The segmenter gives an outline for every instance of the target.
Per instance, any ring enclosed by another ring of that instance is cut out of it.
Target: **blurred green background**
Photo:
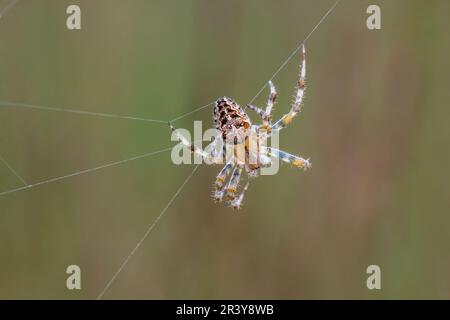
[[[201,166],[103,298],[174,299],[214,299],[425,298],[450,298],[449,105],[449,1],[376,1],[344,0],[307,41],[307,92],[303,112],[280,136],[282,149],[312,159],[313,168],[305,173],[283,164],[278,175],[260,177],[251,186],[240,212],[213,203],[209,194],[219,166]],[[244,105],[248,102],[332,5],[333,0],[227,1],[97,0],[93,1],[39,0],[18,2],[0,21],[0,100],[169,120],[226,94]],[[174,166],[168,152],[0,197],[0,298],[67,299],[95,299],[192,169],[192,166]],[[30,184],[171,146],[169,129],[163,124],[22,109],[0,105],[0,155]],[[288,110],[297,76],[299,58],[295,57],[275,79],[279,95],[275,116]],[[69,4],[79,4],[82,11],[82,31],[67,31],[65,10]],[[366,289],[366,267],[374,263],[382,267],[382,291]],[[78,264],[82,271],[82,291],[66,290],[66,266]],[[382,30],[370,32],[366,27],[367,5],[378,4],[382,11]],[[22,186],[20,181],[0,163],[0,192]],[[194,119],[212,123],[210,107],[176,123],[178,127],[192,128]],[[267,97],[265,90],[256,101],[261,106]],[[9,2],[0,0],[1,8]]]

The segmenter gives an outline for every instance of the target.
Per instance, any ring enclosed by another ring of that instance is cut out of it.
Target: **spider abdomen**
[[[220,131],[224,140],[225,141],[229,141],[233,136],[233,140],[238,135],[244,135],[251,126],[250,119],[243,109],[232,99],[227,97],[224,97],[217,100],[214,108],[213,115],[214,122],[216,129]]]

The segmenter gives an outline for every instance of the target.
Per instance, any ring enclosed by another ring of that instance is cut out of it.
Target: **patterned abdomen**
[[[232,99],[227,97],[222,97],[224,98],[219,98],[216,102],[213,113],[214,122],[216,129],[220,131],[225,142],[226,140],[233,137],[233,140],[245,133],[251,127],[251,123],[249,117],[241,107]],[[227,142],[233,142],[232,140]],[[237,141],[233,141],[236,143]]]

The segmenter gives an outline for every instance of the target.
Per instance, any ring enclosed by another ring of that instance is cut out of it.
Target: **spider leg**
[[[302,46],[302,60],[300,68],[300,77],[297,86],[297,90],[295,98],[291,108],[290,112],[281,117],[282,118],[275,122],[272,127],[272,131],[278,131],[282,129],[292,122],[293,118],[301,111],[301,107],[305,89],[306,67],[306,57],[305,48],[306,47]]]
[[[170,129],[174,132],[182,144],[192,152],[202,157],[203,160],[208,164],[214,163],[218,163],[219,158],[218,160],[214,155],[214,148],[211,148],[211,152],[207,152],[197,147],[193,144],[185,137],[177,131],[175,127],[169,122]]]
[[[262,119],[264,119],[265,113],[266,112],[262,109],[256,106],[251,104],[247,104],[247,107],[251,110],[257,113],[261,118]]]
[[[244,187],[241,192],[239,196],[232,201],[230,203],[233,208],[234,209],[239,210],[241,206],[243,199],[248,188],[250,183],[250,181],[247,181],[246,185]]]
[[[272,81],[269,81],[268,83],[270,90],[269,98],[268,99],[265,113],[265,117],[263,119],[263,127],[267,128],[268,131],[272,124],[271,121],[271,113],[277,97],[277,93],[274,85]]]
[[[269,97],[267,103],[266,109],[265,111],[262,109],[258,107],[248,103],[247,107],[252,110],[256,112],[261,118],[263,123],[260,127],[260,129],[271,132],[269,131],[271,131],[272,122],[271,124],[271,116],[272,110],[276,100],[277,94],[275,87],[272,81],[269,81],[268,83],[270,91]]]
[[[265,148],[268,155],[278,158],[283,161],[291,164],[296,167],[301,168],[305,170],[310,168],[311,166],[309,159],[304,159],[300,157],[275,148],[270,147],[266,147],[268,148]]]
[[[219,173],[216,178],[215,185],[215,189],[214,193],[213,198],[216,202],[221,202],[223,198],[225,191],[224,186],[224,182],[231,172],[233,168],[233,161],[229,161],[221,170]]]
[[[236,166],[233,171],[229,182],[226,187],[226,195],[228,200],[233,201],[235,198],[235,193],[236,193],[243,169],[239,166]]]

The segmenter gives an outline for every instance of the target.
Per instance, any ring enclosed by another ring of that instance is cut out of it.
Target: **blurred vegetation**
[[[261,177],[251,185],[242,210],[237,213],[210,200],[210,189],[218,167],[202,166],[106,294],[105,298],[177,299],[182,298],[272,298],[276,299],[329,298],[450,298],[449,208],[448,190],[450,154],[449,99],[449,1],[385,1],[343,0],[307,42],[308,66],[308,85],[303,114],[280,137],[283,149],[312,159],[313,168],[305,173],[283,165],[278,175]],[[226,94],[233,97],[243,105],[249,101],[296,46],[308,34],[333,1],[256,0],[202,1],[39,0],[21,1],[0,20],[0,100],[169,120]],[[191,170],[192,166],[173,166],[168,152],[162,154],[0,197],[0,298],[95,298]],[[0,106],[0,153],[29,184],[171,146],[168,128],[163,124],[37,111]],[[292,59],[274,81],[280,94],[275,116],[288,109],[297,75],[298,59]],[[66,6],[77,3],[82,9],[82,31],[69,31],[65,28]],[[367,265],[378,264],[382,270],[382,291],[368,291],[365,285]],[[382,31],[369,31],[365,26],[367,5],[378,4],[382,10]],[[82,291],[68,291],[65,287],[67,265],[81,265]],[[19,181],[4,165],[0,165],[0,192],[21,186]],[[211,110],[204,110],[176,123],[180,127],[191,128],[193,120],[211,121]],[[256,102],[263,106],[267,92],[263,92]]]

